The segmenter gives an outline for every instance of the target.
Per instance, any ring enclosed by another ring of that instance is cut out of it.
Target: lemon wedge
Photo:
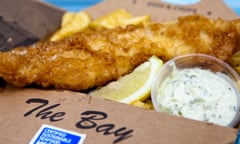
[[[150,97],[151,86],[156,76],[157,71],[160,69],[163,63],[158,57],[154,56],[152,56],[149,60],[145,62],[140,65],[131,73],[120,78],[119,80],[112,82],[105,86],[90,92],[90,95],[98,97],[128,104],[132,104],[137,101],[142,101]]]

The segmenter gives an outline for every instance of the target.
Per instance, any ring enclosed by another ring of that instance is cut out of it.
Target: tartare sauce
[[[184,69],[178,70],[176,67],[169,77],[164,80],[161,86],[158,90],[157,101],[157,105],[160,111],[169,113],[174,115],[197,120],[204,121],[221,125],[225,126],[229,125],[235,116],[238,110],[237,95],[232,84],[230,84],[230,79],[224,74],[219,72],[215,73],[208,70],[204,70],[199,68]]]

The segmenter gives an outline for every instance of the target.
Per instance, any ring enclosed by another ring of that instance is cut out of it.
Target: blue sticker
[[[82,134],[67,130],[52,126],[46,125],[45,124],[41,126],[41,127],[35,135],[29,144],[83,144],[83,142],[86,136],[85,134]]]

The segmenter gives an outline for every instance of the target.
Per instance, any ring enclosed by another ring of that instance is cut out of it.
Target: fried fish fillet
[[[165,61],[166,61],[176,56],[189,53],[206,53],[217,57],[227,62],[229,57],[240,49],[240,20],[227,21],[220,19],[209,19],[203,16],[197,15],[191,16],[181,17],[175,22],[154,23],[147,26],[138,26],[130,25],[125,28],[115,28],[117,29],[94,31],[90,30],[76,34],[62,40],[53,42],[49,41],[36,43],[27,47],[19,47],[7,52],[0,52],[0,77],[9,83],[17,87],[22,87],[34,84],[43,87],[52,87],[73,90],[83,91],[106,84],[107,82],[115,80],[124,75],[130,72],[138,65],[142,63],[154,54]]]

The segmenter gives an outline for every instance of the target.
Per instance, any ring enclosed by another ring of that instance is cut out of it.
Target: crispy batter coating
[[[93,31],[89,30],[84,32],[79,33],[59,41],[53,42],[40,42],[27,47],[19,47],[7,52],[0,52],[0,76],[6,81],[18,87],[23,87],[28,85],[35,84],[44,87],[51,87],[83,91],[94,87],[101,86],[110,81],[115,80],[127,73],[131,72],[136,66],[142,63],[154,54],[166,61],[176,56],[189,53],[206,53],[217,57],[225,61],[234,53],[240,49],[240,22],[237,20],[231,21],[227,21],[219,19],[213,20],[197,15],[178,18],[176,22],[155,23],[145,27],[129,25],[126,29],[118,28],[110,30]]]

